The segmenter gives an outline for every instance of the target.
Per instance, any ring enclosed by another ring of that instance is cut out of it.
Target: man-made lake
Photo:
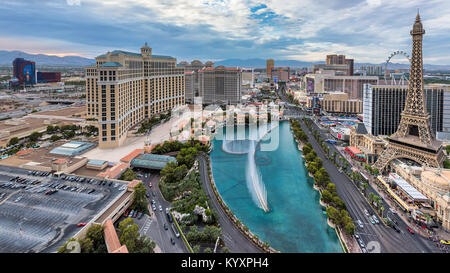
[[[343,252],[335,231],[327,225],[327,218],[319,202],[320,195],[313,187],[313,180],[308,175],[304,165],[303,159],[291,132],[289,122],[285,121],[279,123],[279,144],[277,149],[272,151],[261,151],[258,144],[254,156],[247,154],[253,150],[251,141],[240,141],[230,144],[230,148],[241,151],[241,153],[235,153],[225,152],[222,147],[222,140],[213,139],[213,150],[210,155],[214,180],[221,195],[228,206],[245,225],[264,242],[268,242],[272,247],[282,252],[301,252],[312,253]],[[270,212],[265,212],[259,201],[265,198]],[[250,183],[252,179],[261,180],[257,183]],[[262,182],[262,189],[257,185]]]

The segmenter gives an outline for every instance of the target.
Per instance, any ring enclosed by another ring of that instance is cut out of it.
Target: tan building
[[[272,59],[268,59],[266,62],[266,73],[269,78],[271,77],[272,70],[274,67],[274,60]]]
[[[105,148],[117,147],[122,144],[126,138],[128,130],[145,119],[157,114],[168,111],[177,106],[185,103],[185,87],[184,68],[178,67],[176,59],[172,57],[152,54],[152,50],[146,43],[141,49],[141,53],[135,53],[118,50],[101,55],[96,58],[96,66],[86,67],[86,84],[87,118],[97,119],[99,127],[99,148]]]
[[[364,124],[360,123],[355,126],[350,130],[350,134],[349,143],[351,147],[355,147],[363,153],[365,158],[369,164],[373,164],[378,158],[379,154],[383,151],[385,146],[385,142],[381,138],[368,134]]]
[[[378,84],[379,80],[377,76],[350,76],[338,75],[333,71],[321,71],[318,73],[310,74],[306,74],[303,79],[302,86],[308,93],[340,92],[348,93],[351,99],[362,99],[364,90],[364,84],[370,84],[374,85]]]
[[[347,93],[339,92],[334,92],[332,93],[326,93],[319,97],[319,101],[321,110],[331,113],[352,114],[358,114],[362,113],[362,101],[354,99],[349,99],[349,95]],[[317,106],[317,96],[308,96],[306,101],[306,105],[309,109]]]
[[[428,198],[430,199],[431,211],[425,208],[421,208],[422,213],[430,214],[434,220],[441,224],[444,230],[450,231],[450,169],[438,169],[426,167],[411,167],[397,160],[391,164],[397,173]]]

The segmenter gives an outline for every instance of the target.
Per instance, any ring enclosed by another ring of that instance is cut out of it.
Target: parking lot
[[[66,241],[77,233],[82,228],[83,224],[88,222],[116,197],[126,190],[126,184],[117,182],[83,178],[75,176],[62,177],[55,177],[49,174],[10,167],[0,166],[0,253],[39,252],[55,252]]]

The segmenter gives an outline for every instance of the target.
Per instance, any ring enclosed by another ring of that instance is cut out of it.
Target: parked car
[[[148,199],[150,196],[150,195],[147,191],[146,194],[145,194]]]
[[[415,234],[413,230],[409,227],[407,227],[407,231],[408,230],[410,234]]]
[[[167,223],[164,223],[164,229],[167,230],[168,230],[168,226]]]
[[[131,210],[126,210],[124,214],[125,218],[126,217],[129,215],[130,211]]]
[[[163,211],[163,209],[161,205],[159,205],[159,211]]]
[[[137,218],[140,219],[144,216],[144,213],[138,212],[138,214]]]
[[[364,212],[366,216],[370,216],[370,215],[367,209],[364,209]]]
[[[86,225],[88,223],[85,222],[81,222],[83,223],[78,223],[77,225],[78,227],[82,227]]]
[[[174,244],[175,246],[175,241],[171,236],[170,240],[173,246]]]

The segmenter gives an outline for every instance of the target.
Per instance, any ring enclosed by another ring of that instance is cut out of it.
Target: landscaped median
[[[258,237],[258,236],[252,233],[233,213],[228,207],[222,198],[216,187],[214,179],[212,175],[210,160],[209,156],[205,153],[201,152],[200,155],[206,159],[209,179],[215,196],[223,210],[231,220],[234,225],[255,245],[263,251],[269,253],[279,253],[279,251],[273,248],[266,242],[262,242]]]
[[[191,252],[189,253],[194,253],[193,249],[192,248],[186,238],[176,219],[173,215],[172,212],[172,210],[169,211],[169,212],[174,222],[177,229],[180,233],[180,235],[189,251]]]

